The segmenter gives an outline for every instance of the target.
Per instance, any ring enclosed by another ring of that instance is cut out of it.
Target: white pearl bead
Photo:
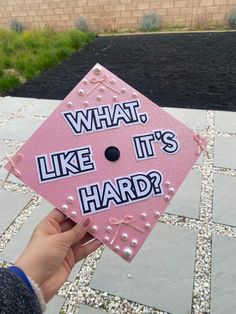
[[[109,242],[109,237],[105,236],[104,238],[104,242],[107,242],[105,243]]]
[[[132,94],[133,97],[136,97],[137,95],[136,91],[135,93],[134,91]]]
[[[83,96],[84,92],[81,88],[78,92],[79,95],[82,96]]]
[[[85,100],[84,105],[86,108],[89,104],[89,102],[87,101],[86,102]]]
[[[76,213],[77,215],[76,211],[72,211],[71,214],[72,219],[73,218],[76,217]]]
[[[145,224],[145,229],[149,230],[151,227],[152,226],[148,223]]]
[[[64,212],[68,210],[68,206],[65,204],[63,204],[61,208]]]
[[[128,234],[127,233],[123,233],[121,236],[121,239],[125,241],[129,240],[128,239]]]
[[[154,215],[156,218],[160,217],[160,212],[158,211],[157,210],[154,214]]]
[[[109,82],[113,85],[115,84],[115,80],[113,79]]]
[[[141,219],[145,220],[147,218],[147,214],[146,213],[142,213],[141,215]]]
[[[122,256],[126,259],[128,259],[132,257],[133,253],[131,249],[132,248],[125,248],[122,253]]]
[[[74,104],[70,101],[68,101],[67,104],[68,107],[72,107],[73,105]]]
[[[107,225],[106,230],[109,234],[112,230],[112,227],[111,226],[108,226]]]
[[[106,88],[102,87],[98,90],[103,93],[105,90],[105,89]]]
[[[121,249],[120,248],[117,244],[114,248],[114,251],[117,252]]]
[[[175,193],[175,189],[172,187],[171,188],[170,187],[168,191],[170,194],[174,194]]]
[[[87,85],[88,84],[88,80],[86,79],[84,79],[83,82],[84,85]]]
[[[121,91],[124,95],[126,92],[126,88],[122,88]]]
[[[95,226],[93,226],[90,228],[90,232],[94,234],[96,233],[98,229],[97,226],[93,225]]]
[[[99,102],[100,101],[102,97],[99,95],[98,94],[96,98]]]
[[[138,241],[135,239],[134,238],[131,242],[131,246],[134,247],[138,244]]]
[[[93,73],[97,75],[101,74],[102,70],[102,67],[100,65],[96,65],[93,70]]]
[[[117,100],[117,96],[114,95],[112,98],[113,101],[116,101]]]
[[[74,199],[73,196],[68,196],[67,201],[69,204],[73,203]]]
[[[170,181],[166,181],[165,185],[168,187],[171,185]]]
[[[170,196],[169,195],[165,195],[165,200],[168,201],[170,200]]]
[[[131,279],[132,277],[132,275],[130,274],[128,274],[128,278]]]

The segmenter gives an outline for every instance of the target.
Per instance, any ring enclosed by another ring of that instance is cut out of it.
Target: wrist
[[[26,263],[20,259],[19,259],[15,262],[15,266],[20,268],[25,274],[28,277],[32,278],[33,281],[37,283],[38,286],[40,287],[43,283],[42,279],[40,275],[37,271],[37,268],[32,265],[31,265],[28,263]]]

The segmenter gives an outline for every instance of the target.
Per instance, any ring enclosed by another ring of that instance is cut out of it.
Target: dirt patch
[[[8,95],[14,96],[44,98],[51,99],[63,99],[91,68],[96,62],[100,63],[152,100],[162,106],[236,111],[236,33],[232,32],[218,33],[208,33],[162,34],[128,36],[120,36],[100,37],[80,51],[76,52],[69,58],[60,64],[42,73],[35,79],[26,83]]]

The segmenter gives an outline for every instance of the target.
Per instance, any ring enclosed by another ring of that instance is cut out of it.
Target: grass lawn
[[[18,33],[12,30],[0,29],[0,94],[2,95],[36,76],[42,71],[56,64],[89,42],[94,38],[94,34],[90,33],[85,33],[75,29],[73,30],[62,32],[57,32],[50,30],[35,30]]]

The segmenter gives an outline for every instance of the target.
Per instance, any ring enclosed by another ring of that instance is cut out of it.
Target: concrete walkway
[[[166,108],[167,111],[186,124],[199,131],[207,132],[209,139],[208,151],[209,158],[205,155],[197,162],[152,233],[130,266],[107,249],[100,249],[78,264],[56,297],[48,304],[47,313],[75,313],[88,314],[105,313],[161,313],[184,314],[194,313],[231,314],[235,313],[236,303],[236,192],[236,113],[213,111]],[[26,244],[36,224],[51,210],[52,206],[11,175],[4,186],[0,190],[0,265],[5,266],[13,263]],[[11,155],[24,143],[61,101],[6,97],[0,99],[0,143]],[[6,161],[4,150],[0,149],[0,183],[1,187],[7,173],[2,167]]]

